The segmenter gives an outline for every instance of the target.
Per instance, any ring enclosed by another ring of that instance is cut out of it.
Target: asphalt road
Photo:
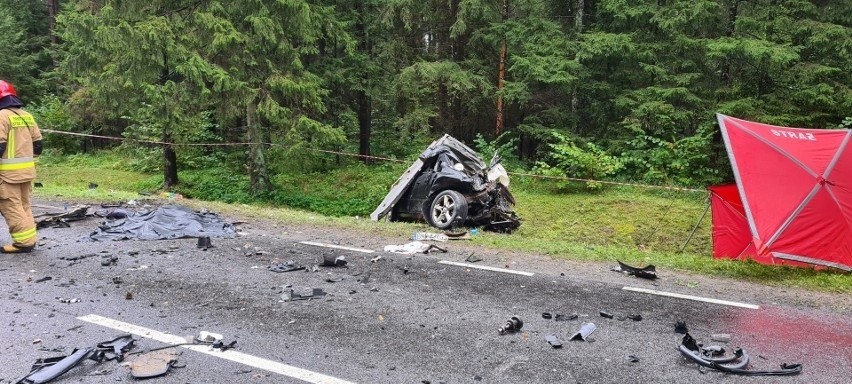
[[[788,289],[773,295],[773,289],[671,273],[654,282],[607,271],[603,265],[547,261],[543,256],[494,252],[457,241],[439,244],[450,252],[410,255],[382,252],[383,244],[405,244],[409,239],[384,239],[373,235],[326,228],[312,228],[226,217],[227,221],[245,220],[240,237],[212,240],[212,249],[198,249],[196,240],[82,242],[103,219],[95,218],[73,222],[69,228],[42,228],[38,252],[25,255],[0,255],[0,383],[10,383],[26,375],[37,359],[70,354],[76,348],[94,347],[133,328],[137,334],[136,351],[165,346],[170,335],[193,337],[203,330],[223,335],[225,342],[236,341],[236,348],[223,352],[205,345],[179,349],[178,363],[166,375],[146,380],[150,383],[553,383],[688,383],[745,382],[848,383],[852,373],[852,308],[812,300],[810,294]],[[790,377],[743,377],[699,368],[679,355],[677,348],[683,335],[674,332],[675,322],[684,321],[698,341],[732,350],[742,346],[751,356],[751,369],[775,370],[783,363],[802,363],[803,373]],[[85,361],[53,382],[109,383],[135,381],[128,368],[114,361]],[[626,291],[625,286],[672,292],[757,305],[755,309]],[[282,291],[321,288],[327,295],[312,300],[282,301]],[[503,272],[439,264],[440,259],[463,263],[472,251],[484,259],[471,266],[492,266]],[[266,267],[290,259],[308,269],[277,274]],[[497,329],[514,315],[525,321],[521,331],[502,335]],[[598,326],[587,342],[568,340],[588,321]],[[347,267],[314,267],[325,255],[346,257]],[[367,253],[306,245],[300,241],[314,241],[373,250]],[[566,322],[543,318],[543,313],[579,316]],[[710,342],[711,334],[731,334],[731,342]],[[554,350],[544,338],[555,335],[564,346]],[[599,316],[600,310],[614,314],[613,320]],[[641,321],[620,318],[640,313]],[[504,271],[530,272],[532,276],[511,274]]]

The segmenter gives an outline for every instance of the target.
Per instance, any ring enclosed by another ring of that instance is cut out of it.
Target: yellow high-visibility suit
[[[41,152],[42,135],[32,115],[19,108],[8,108],[0,110],[0,148],[6,147],[0,158],[0,212],[7,222],[13,244],[3,246],[0,251],[7,253],[27,252],[35,247],[37,239],[36,225],[33,217],[30,199],[32,192],[32,182],[36,178],[35,159]]]

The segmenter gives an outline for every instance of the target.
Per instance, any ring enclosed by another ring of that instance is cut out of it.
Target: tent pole
[[[706,205],[704,210],[701,216],[698,221],[693,228],[690,234],[679,250],[679,253],[682,253],[693,236],[697,230],[707,213],[710,207],[709,200],[709,193],[706,199],[705,198]]]

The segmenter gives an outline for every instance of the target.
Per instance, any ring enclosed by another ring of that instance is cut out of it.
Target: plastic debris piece
[[[293,289],[287,289],[282,292],[281,297],[281,301],[290,301],[305,300],[322,297],[328,294],[320,288],[307,288],[295,293]]]
[[[236,346],[237,342],[238,341],[234,340],[229,343],[225,344],[222,340],[218,340],[212,344],[212,348],[217,349],[219,349],[224,352],[225,351],[229,349],[237,347]]]
[[[628,359],[631,363],[636,363],[640,361],[640,358],[634,355],[630,355],[629,354]]]
[[[688,332],[688,327],[687,327],[685,322],[679,321],[675,323],[675,332],[678,333],[683,334],[687,334]]]
[[[556,321],[568,321],[577,319],[579,317],[577,314],[565,315],[560,314],[556,314],[554,317],[555,322]]]
[[[340,267],[348,265],[346,259],[345,261],[345,256],[341,256],[323,255],[323,266],[335,266]]]
[[[33,365],[31,373],[18,381],[18,383],[37,384],[46,383],[58,377],[67,372],[87,358],[90,358],[95,352],[94,348],[86,348],[73,351],[71,355],[45,359],[40,359]]]
[[[108,361],[114,359],[120,362],[124,360],[124,353],[133,348],[136,340],[134,340],[132,334],[124,334],[110,340],[97,344],[97,349],[104,352],[104,356]]]
[[[139,379],[155,377],[163,375],[167,373],[170,367],[177,359],[178,354],[176,348],[169,348],[141,354],[129,363],[132,377]]]
[[[635,315],[631,315],[625,316],[628,318],[634,321],[642,321],[643,317],[639,314],[633,314]]]
[[[641,268],[634,267],[630,266],[618,261],[619,265],[619,268],[614,268],[611,270],[624,273],[628,275],[632,275],[640,278],[651,279],[657,279],[656,270],[654,265],[649,265],[645,267]]]
[[[77,303],[81,301],[79,298],[58,298],[59,302],[64,303]]]
[[[509,320],[508,320],[504,326],[498,329],[499,334],[513,333],[519,331],[523,326],[523,321],[517,317],[513,317]]]
[[[562,344],[558,339],[556,336],[551,335],[547,335],[546,337],[545,335],[545,340],[555,349],[562,348]]]
[[[478,262],[483,260],[482,258],[472,253],[464,260],[467,262],[473,263]]]
[[[269,271],[280,273],[284,272],[288,272],[305,269],[305,267],[295,263],[295,262],[291,260],[283,263],[273,265],[268,267]]]
[[[198,335],[195,337],[195,341],[201,343],[210,344],[222,339],[223,339],[223,335],[217,333],[213,333],[205,331],[200,331]]]
[[[547,319],[551,319],[553,317],[551,313],[545,312],[543,313],[542,314],[542,318]]]
[[[579,331],[572,336],[570,340],[574,341],[575,340],[579,340],[586,341],[589,335],[591,335],[596,329],[596,325],[593,323],[583,323]]]
[[[212,247],[211,238],[208,236],[201,236],[203,237],[198,237],[197,248],[203,249],[205,250]]]
[[[600,316],[606,318],[611,319],[615,316],[609,313],[604,311],[600,311]]]

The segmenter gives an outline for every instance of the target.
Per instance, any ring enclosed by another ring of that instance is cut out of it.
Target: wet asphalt
[[[849,308],[837,310],[790,305],[744,292],[728,292],[715,298],[761,305],[757,310],[624,291],[625,286],[694,293],[687,288],[625,276],[601,281],[555,262],[525,265],[522,259],[509,262],[500,257],[487,257],[476,264],[536,273],[524,276],[439,264],[439,260],[463,262],[470,252],[445,243],[450,252],[408,255],[383,252],[381,244],[404,244],[408,239],[384,239],[322,228],[288,228],[286,223],[248,223],[239,237],[211,240],[213,248],[199,249],[197,239],[101,242],[80,242],[104,219],[90,218],[63,228],[42,228],[38,252],[26,255],[0,255],[0,383],[11,383],[25,375],[36,359],[70,354],[75,348],[92,347],[123,333],[77,319],[93,314],[179,336],[193,336],[204,330],[222,334],[226,342],[235,341],[238,352],[356,383],[692,383],[740,382],[847,383],[852,375],[852,319]],[[301,383],[305,381],[181,348],[178,364],[165,375],[145,381],[151,383]],[[776,369],[783,363],[803,363],[803,374],[791,377],[743,377],[700,368],[680,356],[677,349],[683,335],[674,332],[677,321],[683,321],[697,340],[729,349],[744,348],[751,356],[751,369]],[[110,383],[135,381],[128,368],[114,361],[85,361],[53,382],[58,383]],[[282,301],[282,293],[320,287],[327,295],[310,300]],[[372,254],[303,245],[299,241],[317,241],[375,250]],[[524,321],[521,331],[500,335],[497,330],[514,315]],[[307,268],[299,271],[275,273],[267,267],[291,260]],[[587,341],[569,340],[588,321],[598,326]],[[319,267],[324,256],[345,256],[346,267]],[[133,352],[166,345],[140,337]],[[710,342],[712,334],[731,334],[731,342]],[[578,318],[565,321],[543,318],[543,312]],[[560,339],[563,348],[555,349],[545,340],[548,335]],[[601,316],[601,310],[613,314],[612,320]],[[624,318],[639,313],[641,321]]]

